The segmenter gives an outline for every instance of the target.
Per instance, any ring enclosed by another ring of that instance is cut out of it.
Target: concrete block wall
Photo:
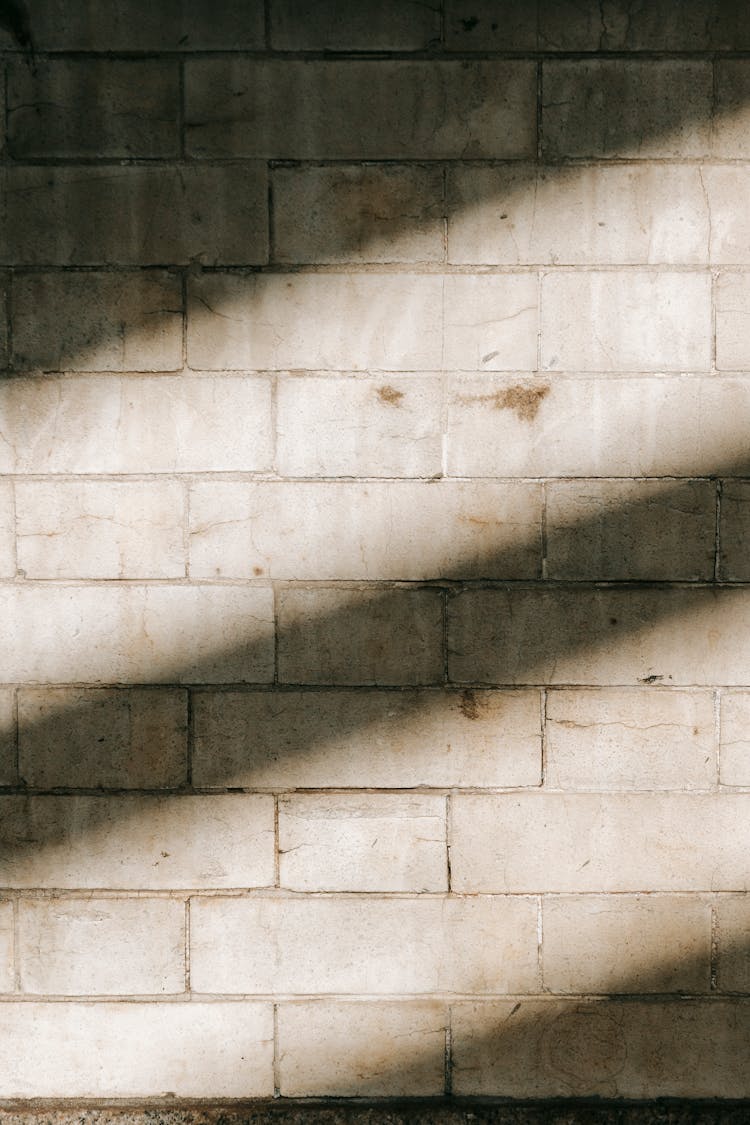
[[[163,0],[27,0],[33,62],[9,32],[3,40],[0,452],[0,1099],[101,1100],[437,1096],[750,1097],[750,903],[750,561],[750,384],[750,14],[740,1],[368,0]]]

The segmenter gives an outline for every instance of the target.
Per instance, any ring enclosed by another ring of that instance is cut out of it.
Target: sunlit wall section
[[[750,907],[745,896],[750,852],[750,392],[750,16],[741,2],[464,0],[166,1],[33,0],[0,42],[6,94],[2,163],[0,470],[0,1099],[209,1099],[440,1096],[750,1097]]]

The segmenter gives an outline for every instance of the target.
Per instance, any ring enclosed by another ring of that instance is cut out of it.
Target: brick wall
[[[112,1099],[439,1095],[750,1098],[750,906],[745,896],[750,850],[750,459],[750,58],[750,13],[740,0],[578,0],[370,1],[28,0],[35,63],[6,35],[1,280],[5,313],[0,398],[0,621],[0,1099]]]

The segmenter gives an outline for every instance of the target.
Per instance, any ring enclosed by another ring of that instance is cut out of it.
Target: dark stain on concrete
[[[398,407],[401,405],[401,401],[404,397],[404,393],[389,385],[385,385],[377,389],[377,394],[382,403]]]

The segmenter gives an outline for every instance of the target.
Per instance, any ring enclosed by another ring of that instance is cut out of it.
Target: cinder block
[[[24,899],[19,902],[19,959],[21,992],[40,995],[123,995],[181,993],[185,986],[185,907],[183,901],[167,899],[48,899]]]
[[[385,899],[368,896],[336,898],[307,897],[288,900],[199,898],[191,903],[191,986],[196,992],[264,994],[377,994],[492,993],[534,991],[538,988],[537,899],[516,897]],[[311,946],[317,950],[316,958],[309,957]]]
[[[270,38],[272,47],[278,50],[349,50],[381,51],[421,50],[440,40],[440,11],[436,4],[404,4],[397,0],[382,0],[366,5],[348,3],[344,0],[323,0],[312,7],[304,0],[273,0],[270,9]]]
[[[449,170],[448,223],[448,258],[452,263],[589,265],[598,264],[707,264],[709,255],[709,212],[701,176],[712,203],[720,190],[712,176],[724,168],[702,169],[690,166],[633,163],[625,165],[581,165],[538,169],[537,165],[511,164],[503,166],[459,165]],[[735,195],[723,223],[740,228],[743,221],[737,212]],[[712,229],[712,245],[718,254],[725,240]]]
[[[182,375],[150,378],[119,378],[115,376],[14,379],[0,389],[3,414],[14,435],[13,443],[0,443],[0,471],[20,473],[149,473],[269,470],[273,460],[273,441],[271,385],[267,380],[243,377],[202,378]]]
[[[221,0],[220,4],[207,7],[203,0],[161,0],[157,7],[147,0],[126,0],[115,5],[102,5],[93,0],[84,0],[73,5],[64,0],[46,0],[33,12],[33,32],[36,49],[46,51],[124,51],[261,50],[264,46],[263,0]]]
[[[20,481],[16,483],[18,567],[29,578],[53,579],[70,577],[99,579],[182,578],[186,571],[184,532],[186,520],[185,489],[178,481],[152,480],[147,482],[103,481]]]
[[[131,273],[39,273],[17,276],[13,288],[14,313],[13,364],[17,370],[40,369],[47,371],[173,371],[182,367],[182,331],[183,317],[180,277],[163,271]]]
[[[709,991],[711,968],[711,908],[708,900],[684,896],[604,896],[588,895],[579,897],[544,897],[543,902],[543,967],[545,989],[557,993],[700,993]]]
[[[294,684],[371,684],[415,686],[441,683],[443,679],[443,594],[439,589],[379,588],[367,589],[315,588],[291,588],[283,590],[277,595],[278,645],[278,671],[280,682]]]
[[[347,476],[428,477],[441,475],[442,457],[442,385],[439,377],[428,378],[395,375],[371,378],[298,376],[279,379],[277,404],[278,430],[277,469],[284,476]]]
[[[747,197],[750,190],[750,170],[743,164],[712,165],[708,164],[701,169],[701,177],[705,188],[710,214],[710,261],[716,264],[738,264],[746,261],[748,240],[750,236],[750,224],[744,207],[737,203]]]
[[[736,480],[728,480],[723,483],[721,494],[720,511],[720,575],[723,580],[744,581],[750,579],[750,564],[747,559],[746,548],[750,517],[750,481]]]
[[[712,66],[709,60],[667,60],[598,59],[594,60],[556,60],[543,63],[542,125],[542,150],[545,158],[564,159],[571,157],[690,158],[708,155],[712,107]]]
[[[370,274],[294,274],[254,275],[209,274],[191,279],[187,342],[189,366],[199,370],[250,370],[309,369],[338,370],[431,370],[440,368],[442,338],[441,277]]]
[[[443,367],[456,370],[536,370],[539,323],[539,297],[537,276],[531,274],[507,274],[491,276],[471,275],[446,276],[444,284],[444,336]]]
[[[746,993],[750,991],[750,950],[748,946],[748,934],[750,930],[750,903],[746,896],[722,896],[717,898],[714,905],[716,925],[715,934],[717,961],[717,985],[720,991]]]
[[[716,110],[713,123],[712,138],[712,154],[720,158],[741,159],[750,157],[750,140],[748,136],[748,95],[750,91],[750,69],[747,59],[717,59],[715,64],[716,84]]]
[[[307,1002],[282,1004],[278,1010],[280,1094],[287,1097],[303,1096],[378,1097],[438,1095],[444,1093],[446,1010],[442,1004],[422,1001],[399,1002]]]
[[[94,158],[136,157],[149,158],[178,156],[180,143],[179,84],[179,65],[175,59],[110,59],[68,58],[64,59],[37,59],[33,71],[24,60],[13,61],[8,68],[8,147],[13,158],[37,157]]]
[[[0,992],[10,992],[15,991],[15,950],[14,927],[14,910],[13,903],[9,901],[0,902]]]
[[[446,457],[449,476],[526,476],[579,477],[704,476],[747,471],[746,433],[750,422],[750,402],[744,377],[670,378],[541,378],[525,380],[490,375],[454,377],[448,385]]]
[[[448,628],[449,678],[452,682],[501,685],[564,684],[622,686],[649,683],[679,686],[745,685],[750,679],[750,598],[745,588],[592,588],[522,589],[508,587],[504,589],[465,591],[448,602]]]
[[[541,303],[541,363],[544,370],[593,371],[706,371],[710,369],[712,344],[711,304],[711,280],[708,273],[689,273],[603,272],[592,271],[584,273],[564,272],[546,275],[542,280]]]
[[[315,795],[281,798],[279,804],[280,884],[294,891],[360,891],[439,892],[448,890],[445,797],[365,794],[330,796]]]
[[[546,488],[547,576],[557,579],[709,580],[713,577],[715,542],[716,489],[713,481],[621,481],[586,480],[550,482]]]
[[[175,1097],[210,1098],[219,1090],[225,1098],[271,1097],[273,1090],[273,1005],[248,1002],[136,1003],[118,1002],[69,1003],[17,1002],[0,1005],[0,1095],[5,1098],[56,1097],[82,1098]]]
[[[748,1047],[748,1012],[746,1003],[675,999],[623,1002],[611,1001],[546,1001],[458,1004],[452,1010],[453,1091],[460,1096],[494,1095],[500,1088],[506,1097],[589,1097],[651,1099],[666,1097],[699,1098],[745,1098],[750,1090],[746,1063]]]
[[[298,61],[217,58],[188,61],[185,68],[187,149],[190,156],[365,160],[390,159],[513,158],[536,154],[536,66],[532,60],[502,60],[470,62],[406,60],[348,60]],[[290,106],[305,107],[305,113],[289,112]]]
[[[17,783],[17,763],[16,693],[14,688],[2,687],[0,691],[0,785],[9,786]]]
[[[539,700],[537,692],[448,691],[424,689],[385,691],[202,692],[193,694],[194,746],[192,760],[193,782],[200,787],[336,788],[497,787],[536,786],[541,783],[541,737]]]
[[[14,487],[12,481],[0,481],[0,577],[14,577],[16,573],[15,514]]]
[[[739,794],[547,794],[530,792],[504,795],[458,795],[454,797],[451,845],[452,888],[458,893],[557,893],[742,890],[747,886],[746,853],[750,838],[748,823],[749,798]]]
[[[748,724],[750,720],[750,692],[729,692],[722,695],[720,707],[720,762],[719,779],[722,784],[738,786],[750,786],[750,737],[748,737]]]
[[[58,265],[151,265],[201,263],[208,266],[263,264],[268,259],[267,178],[265,165],[245,163],[241,165],[113,166],[12,167],[6,172],[7,230],[2,251],[3,260],[13,264]]]
[[[169,689],[97,689],[31,688],[21,687],[18,698],[19,748],[19,771],[26,784],[35,788],[77,787],[84,788],[151,789],[177,787],[187,783],[187,697],[185,692]]]
[[[148,890],[243,888],[274,884],[274,803],[272,797],[238,794],[221,795],[156,797],[146,796],[0,796],[0,853],[3,857],[5,886],[18,888]]]
[[[739,50],[750,47],[750,21],[746,8],[736,0],[684,0],[677,6],[670,0],[652,0],[648,4],[636,7],[613,3],[600,4],[594,0],[539,0],[540,36],[540,50],[593,51],[682,51]]]
[[[750,274],[744,271],[726,271],[718,276],[715,287],[716,323],[716,365],[719,370],[745,370],[750,364],[750,346],[747,339],[750,328]]]
[[[454,577],[537,577],[540,572],[541,538],[541,489],[538,485],[515,482],[463,482],[279,483],[273,482],[241,483],[223,482],[198,482],[190,490],[190,574],[194,577],[254,578],[263,575],[273,579],[301,580],[368,579],[412,580]]]
[[[90,586],[22,585],[0,588],[0,608],[4,625],[5,657],[0,675],[6,683],[88,683],[261,682],[273,679],[273,594],[269,588],[218,586],[148,586],[107,584]]]
[[[715,742],[713,696],[707,692],[661,691],[646,687],[627,690],[608,689],[550,691],[546,704],[546,760],[545,783],[553,788],[580,790],[619,789],[672,789],[677,790],[706,789],[715,786],[717,775],[717,755]]]
[[[445,0],[445,46],[458,51],[521,50],[535,51],[537,43],[537,0],[530,0],[520,5],[513,0]]]
[[[284,263],[391,262],[442,262],[444,257],[443,204],[443,174],[441,168],[429,165],[353,165],[280,167],[273,171],[274,260]],[[411,11],[427,11],[412,5]],[[309,10],[318,18],[318,8]]]

